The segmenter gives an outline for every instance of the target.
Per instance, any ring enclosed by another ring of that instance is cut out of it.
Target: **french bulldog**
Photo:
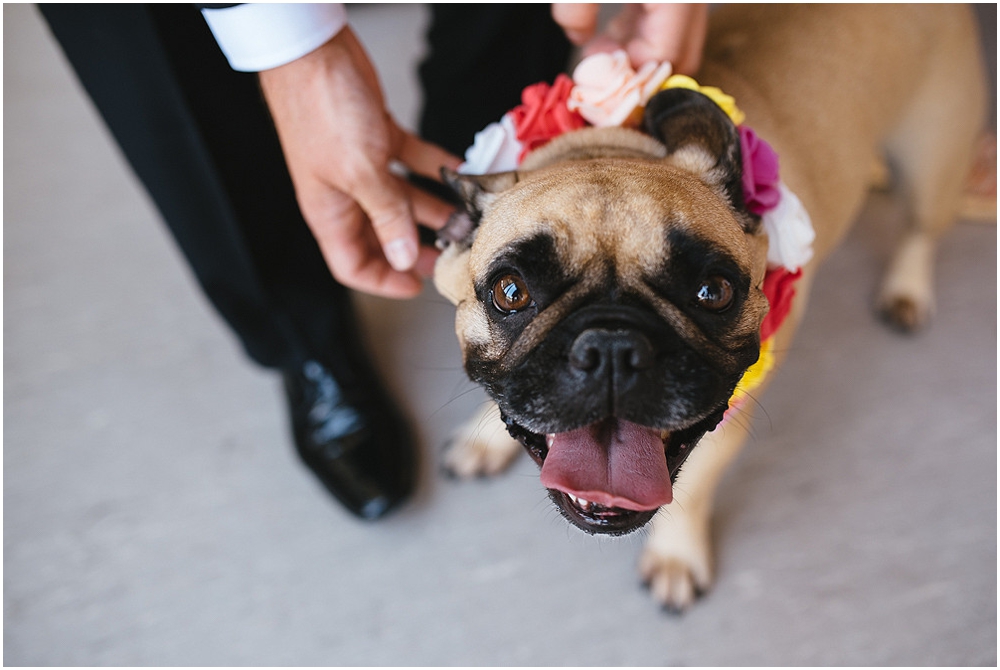
[[[435,270],[435,285],[456,307],[456,330],[468,375],[496,401],[461,430],[446,458],[449,469],[462,476],[499,473],[523,447],[541,467],[541,481],[568,522],[590,533],[625,534],[652,522],[639,570],[662,605],[682,610],[711,585],[714,573],[709,528],[715,486],[747,436],[749,419],[725,420],[735,387],[759,355],[761,324],[770,307],[761,287],[767,268],[768,239],[759,219],[742,204],[740,142],[734,123],[714,102],[695,90],[671,89],[656,94],[645,107],[641,129],[589,128],[565,134],[529,154],[516,172],[474,176],[444,173],[466,206],[455,218]],[[984,78],[972,13],[964,6],[730,5],[713,12],[699,81],[733,95],[751,127],[780,155],[782,181],[799,197],[815,227],[814,257],[803,269],[789,315],[774,337],[778,364],[804,311],[816,268],[846,234],[870,187],[870,166],[884,157],[910,207],[911,222],[882,284],[879,306],[891,322],[909,331],[923,325],[933,309],[932,272],[934,241],[953,223],[984,110]]]

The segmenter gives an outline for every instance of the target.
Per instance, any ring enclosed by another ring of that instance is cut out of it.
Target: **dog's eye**
[[[514,313],[531,305],[532,300],[524,281],[521,277],[515,274],[509,274],[501,277],[494,285],[492,293],[494,306],[503,313]]]
[[[734,291],[731,283],[723,277],[715,275],[704,280],[698,290],[696,298],[698,305],[710,311],[719,312],[723,311],[732,304],[734,297]]]

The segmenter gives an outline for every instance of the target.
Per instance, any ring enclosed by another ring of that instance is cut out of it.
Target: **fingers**
[[[708,24],[708,6],[704,4],[686,4],[660,3],[662,4],[625,5],[603,31],[584,46],[583,56],[625,48],[633,67],[637,68],[648,62],[671,61],[675,73],[694,75],[700,67]]]
[[[413,269],[420,252],[416,227],[417,221],[435,230],[443,228],[454,211],[454,207],[390,174],[386,173],[380,177],[365,179],[351,194],[367,216],[385,258],[394,270],[404,272]]]
[[[358,161],[351,164],[352,178],[346,190],[338,191],[321,182],[313,182],[299,193],[301,203],[333,274],[341,283],[354,289],[388,297],[411,297],[421,290],[421,277],[432,274],[436,251],[418,246],[417,221],[433,229],[442,229],[453,212],[453,207],[391,173],[388,168],[369,161]],[[442,164],[457,167],[459,159],[432,145],[399,130],[401,146],[396,154],[416,170],[436,176]]]
[[[414,259],[408,268],[401,269],[393,265],[388,255],[384,241],[379,235],[380,228],[372,224],[355,193],[350,195],[331,190],[320,184],[315,184],[300,194],[300,203],[331,272],[340,283],[354,289],[390,298],[405,298],[415,296],[422,288],[421,277],[431,277],[438,251],[430,247],[417,246],[414,226]],[[451,206],[396,177],[391,177],[394,186],[408,202],[416,220],[434,229],[440,229],[454,210]]]
[[[677,73],[692,75],[696,73],[700,65],[707,30],[708,8],[703,4],[655,4],[643,6],[641,15],[635,24],[633,33],[625,45],[631,61],[637,65],[651,61],[670,61]]]
[[[414,267],[414,270],[418,276],[428,278],[433,276],[435,267],[435,263],[441,252],[434,248],[426,247],[422,246],[416,263]]]
[[[430,194],[410,184],[405,184],[405,188],[411,200],[413,213],[416,221],[434,230],[439,230],[444,227],[455,210],[454,206],[442,201]]]
[[[580,46],[592,37],[596,31],[599,8],[599,3],[553,3],[552,8],[552,16],[556,23],[562,27],[567,37],[573,44]]]
[[[677,72],[682,74],[693,75],[697,73],[701,66],[708,29],[708,4],[695,5],[693,9],[694,13],[690,23],[689,38],[687,44],[687,51],[678,62]]]
[[[371,164],[365,175],[358,174],[350,192],[367,215],[385,256],[392,268],[398,271],[410,271],[418,257],[419,248],[415,220],[435,229],[443,228],[453,210],[451,206],[401,180],[389,171],[388,166],[380,167]],[[395,156],[414,173],[439,179],[441,166],[457,168],[461,160],[440,148],[400,129],[390,118],[388,123]]]
[[[385,169],[372,166],[366,173],[356,175],[350,193],[367,216],[386,260],[395,271],[404,272],[411,270],[418,259],[419,249],[415,219],[434,229],[443,228],[454,208],[422,191],[404,183]],[[442,165],[456,169],[461,160],[451,154],[400,129],[390,120],[390,131],[396,155],[405,165],[418,174],[438,178]]]
[[[356,174],[349,192],[367,216],[374,233],[390,266],[397,271],[405,271],[410,270],[418,257],[418,238],[410,201],[404,188],[395,177],[386,170],[375,168],[360,174]]]
[[[409,169],[418,174],[440,181],[440,171],[443,166],[455,170],[461,164],[462,160],[441,148],[401,129],[393,123],[394,143],[397,148],[396,155]]]
[[[367,218],[358,205],[347,196],[335,193],[325,204],[326,211],[330,213],[324,220],[311,224],[321,251],[335,279],[347,287],[375,295],[392,298],[408,298],[417,295],[422,288],[422,282],[414,272],[396,270],[387,263],[379,241]]]

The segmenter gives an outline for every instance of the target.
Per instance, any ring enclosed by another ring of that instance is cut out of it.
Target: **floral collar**
[[[810,219],[801,202],[779,179],[779,161],[775,151],[744,124],[745,116],[732,97],[715,87],[701,86],[692,78],[682,75],[673,75],[670,63],[647,63],[635,72],[624,50],[609,54],[595,54],[581,61],[571,77],[560,74],[552,85],[543,82],[524,88],[522,103],[477,134],[458,172],[468,174],[483,174],[516,170],[527,154],[560,135],[585,127],[639,126],[646,103],[658,91],[671,88],[686,88],[698,91],[713,100],[738,127],[743,163],[742,187],[747,210],[760,216],[768,239],[768,267],[762,289],[771,306],[761,326],[761,349],[758,361],[745,372],[730,401],[730,411],[736,409],[761,385],[774,364],[774,335],[789,313],[802,267],[812,258],[815,234]]]

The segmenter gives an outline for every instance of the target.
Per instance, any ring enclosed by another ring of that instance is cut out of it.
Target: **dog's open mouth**
[[[692,447],[706,430],[702,425],[670,432],[611,417],[575,430],[545,435],[532,433],[508,420],[508,431],[524,445],[541,468],[541,480],[558,508],[569,521],[586,532],[619,535],[634,531],[649,521],[660,507],[672,501],[672,483]]]

